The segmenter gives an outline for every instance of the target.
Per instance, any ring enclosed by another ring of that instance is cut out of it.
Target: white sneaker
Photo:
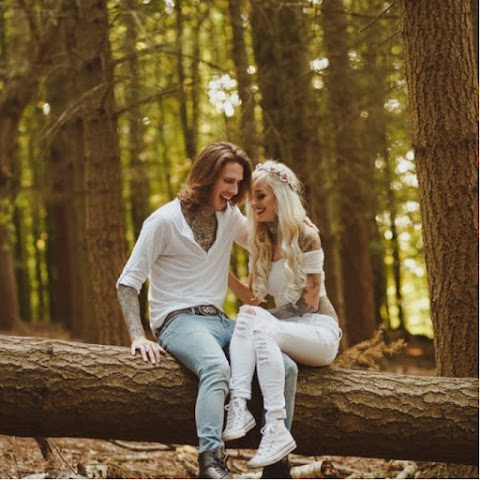
[[[228,441],[240,438],[246,435],[246,433],[254,427],[256,423],[255,419],[247,408],[245,399],[233,399],[225,408],[228,412],[226,426],[222,436],[222,441]]]
[[[286,427],[283,420],[268,423],[262,428],[261,432],[263,435],[260,445],[256,454],[246,465],[250,468],[255,468],[262,467],[273,464],[280,460],[296,448],[296,442]]]

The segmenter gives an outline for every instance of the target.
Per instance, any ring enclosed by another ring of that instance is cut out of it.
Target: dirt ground
[[[128,479],[141,478],[146,479],[161,478],[165,479],[196,478],[198,473],[196,449],[190,446],[166,446],[158,444],[135,442],[121,442],[67,438],[48,439],[52,454],[49,461],[45,461],[38,444],[33,438],[25,438],[6,436],[0,436],[0,478],[7,479],[28,478],[32,479],[51,478],[119,478]],[[304,457],[291,454],[289,458],[292,465],[292,477],[298,478],[478,478],[478,468],[427,463],[392,461],[381,459],[353,457]],[[260,478],[261,469],[251,470],[246,467],[246,462],[254,454],[253,450],[229,450],[228,464],[234,478]]]
[[[119,478],[127,479],[138,478],[148,479],[153,478],[196,478],[198,473],[196,448],[185,445],[166,445],[137,442],[123,442],[70,438],[34,439],[0,435],[0,478],[6,479],[31,478]],[[478,466],[470,467],[428,463],[393,461],[383,459],[351,457],[306,457],[290,454],[293,478],[479,478]],[[383,363],[382,369],[402,374],[425,375],[434,375],[434,361],[431,347],[423,341],[410,343],[402,353]],[[253,470],[246,467],[247,460],[255,453],[251,450],[236,450],[228,449],[228,464],[234,478],[260,478],[262,469]],[[61,332],[29,332],[30,335],[67,339]]]

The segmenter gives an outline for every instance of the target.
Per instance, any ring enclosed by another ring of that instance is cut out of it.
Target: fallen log
[[[194,424],[194,407],[197,388],[196,377],[170,357],[163,359],[160,365],[154,366],[130,355],[129,348],[78,343],[31,337],[1,336],[0,341],[0,434],[33,437],[76,437],[161,442],[197,445]],[[472,464],[478,464],[478,379],[411,376],[331,368],[302,368],[299,374],[294,425],[292,431],[298,443],[296,453],[306,455],[345,455]],[[258,444],[258,431],[232,443],[232,447],[256,448]],[[261,409],[258,392],[252,409],[258,413]]]

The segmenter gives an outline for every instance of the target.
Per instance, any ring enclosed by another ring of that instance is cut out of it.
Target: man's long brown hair
[[[250,187],[251,176],[252,168],[250,160],[247,154],[237,146],[229,142],[222,141],[211,144],[203,149],[194,162],[186,181],[178,196],[181,202],[183,207],[189,210],[194,210],[200,206],[208,205],[211,192],[215,182],[225,164],[232,162],[239,163],[243,168],[243,178],[240,183],[238,193],[230,200],[233,205],[240,204],[244,201]]]

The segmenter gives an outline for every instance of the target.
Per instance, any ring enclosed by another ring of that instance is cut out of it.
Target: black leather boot
[[[229,479],[233,478],[230,474],[226,464],[226,456],[223,448],[218,448],[218,449],[206,451],[200,454],[199,455],[199,472],[198,479]]]
[[[273,464],[267,466],[263,468],[261,479],[291,479],[290,470],[290,466],[289,466],[287,457],[284,457],[283,459]]]

